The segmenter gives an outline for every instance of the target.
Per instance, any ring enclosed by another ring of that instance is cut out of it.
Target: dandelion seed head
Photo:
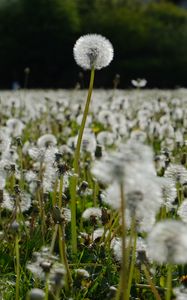
[[[9,132],[11,136],[15,137],[20,136],[21,136],[23,130],[25,126],[21,120],[15,118],[12,118],[8,119],[6,124]]]
[[[33,253],[33,257],[31,262],[27,264],[27,269],[34,274],[37,278],[44,279],[45,279],[45,270],[47,270],[49,271],[49,275],[53,274],[54,269],[56,264],[58,264],[58,268],[59,266],[58,258],[50,253],[49,249],[47,247],[43,247],[40,252],[35,252]],[[61,264],[60,264],[62,269],[64,270],[64,266]]]
[[[77,276],[80,277],[85,278],[89,278],[90,276],[90,275],[87,270],[83,269],[76,269],[75,271]]]
[[[146,86],[147,82],[147,80],[146,79],[142,79],[138,78],[137,80],[133,80],[135,79],[131,80],[131,82],[134,87],[141,88]]]
[[[28,299],[31,300],[44,300],[45,296],[45,292],[42,290],[37,288],[33,288],[28,294]]]
[[[177,164],[170,164],[166,170],[164,176],[165,178],[169,178],[170,179],[176,184],[178,182],[182,184],[186,182],[187,182],[187,170],[184,166]]]
[[[177,192],[175,183],[170,179],[166,178],[161,178],[163,179],[161,183],[162,195],[164,202],[164,203],[168,209],[172,208],[174,203],[177,196]]]
[[[92,208],[88,208],[83,212],[82,217],[83,219],[88,220],[93,217],[99,219],[101,219],[102,211],[100,208],[94,207],[90,207]]]
[[[177,288],[174,288],[174,293],[176,296],[176,300],[186,300],[187,298],[187,288],[183,287],[185,286],[181,286]]]
[[[99,239],[104,235],[104,237],[108,237],[107,236],[109,232],[108,233],[108,229],[105,233],[104,228],[98,228],[94,230],[92,236],[92,241],[94,242],[98,240]]]
[[[93,154],[95,152],[96,146],[96,140],[94,134],[87,129],[87,131],[86,129],[83,135],[81,147],[81,151],[85,152],[89,152]],[[75,140],[76,145],[77,144],[78,136],[77,136]]]
[[[184,199],[182,203],[178,209],[177,213],[180,217],[183,222],[187,223],[187,199]]]
[[[30,147],[32,148],[28,149],[28,153],[31,158],[35,161],[43,161],[45,154],[45,150],[44,148]]]
[[[0,150],[1,152],[6,151],[9,149],[11,141],[10,138],[6,132],[1,129],[0,132]]]
[[[21,212],[24,212],[30,209],[31,205],[31,198],[30,194],[26,193],[27,192],[22,192],[19,196],[19,204],[18,211],[21,210]],[[6,191],[4,191],[3,194],[3,198],[2,207],[10,211],[13,211],[15,209],[15,205],[16,205],[14,197],[10,196],[10,194]]]
[[[64,219],[66,223],[72,222],[71,221],[71,210],[67,208],[63,208],[62,212],[63,216]]]
[[[49,279],[50,283],[54,289],[57,288],[62,288],[64,286],[65,282],[65,277],[66,273],[65,269],[63,265],[59,263],[55,263],[52,268],[51,270]]]
[[[74,58],[77,64],[83,68],[84,69],[90,69],[93,67],[99,70],[108,65],[112,61],[114,53],[113,47],[109,40],[102,36],[98,34],[86,34],[88,35],[81,36],[76,42],[73,49]]]
[[[164,263],[168,263],[183,264],[187,262],[187,226],[180,221],[172,220],[166,220],[158,223],[154,226],[152,230],[149,234],[147,240],[148,250],[148,254],[151,259],[161,264]]]
[[[57,143],[56,137],[54,135],[50,134],[46,134],[42,136],[38,139],[37,144],[39,148],[48,148],[50,146],[55,146]]]
[[[115,137],[114,133],[106,131],[101,131],[103,132],[98,133],[97,138],[98,143],[101,145],[110,146],[114,143],[115,139]]]

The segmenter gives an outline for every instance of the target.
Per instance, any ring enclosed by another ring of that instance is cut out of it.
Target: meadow
[[[81,122],[87,90],[20,90],[11,92],[5,91],[0,93],[0,256],[0,300],[15,299],[54,299],[97,300],[101,299],[128,300],[154,300],[169,299],[183,300],[187,298],[187,89],[171,90],[93,90],[91,105],[82,140],[78,174],[74,174],[73,163],[77,137]],[[72,203],[72,182],[75,177],[77,185],[75,198]],[[76,240],[76,245],[71,241],[74,233]]]

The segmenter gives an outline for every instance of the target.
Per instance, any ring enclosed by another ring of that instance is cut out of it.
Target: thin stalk
[[[91,74],[89,87],[87,99],[85,107],[81,124],[78,136],[78,138],[75,153],[74,161],[73,166],[75,174],[76,173],[78,173],[79,165],[80,150],[81,146],[82,139],[86,122],[87,116],[88,115],[91,98],[93,87],[95,71],[93,67],[91,70]]]
[[[72,176],[70,180],[70,186],[71,204],[71,238],[72,248],[72,252],[75,256],[77,253],[77,237],[76,220],[76,188],[78,180],[78,178],[76,174]]]
[[[62,205],[62,201],[63,187],[63,175],[60,175],[60,179],[59,194],[59,207],[61,210]]]
[[[134,286],[137,288],[142,289],[151,289],[151,286],[146,284],[138,284],[137,282]],[[167,289],[157,286],[155,286],[156,289],[163,292],[164,291]]]
[[[134,239],[133,249],[131,261],[130,265],[128,281],[127,292],[127,300],[129,300],[131,288],[133,276],[134,269],[136,258],[136,249],[137,235],[136,233],[134,224],[135,222],[136,221],[132,220],[132,232],[133,232],[132,236]]]
[[[109,244],[111,239],[111,234],[116,225],[119,221],[119,217],[118,213],[115,213],[113,217],[111,219],[106,229],[106,233],[108,229],[109,230],[106,237],[105,236],[105,235],[102,236],[100,244],[103,242],[103,239],[106,246],[108,242]]]
[[[98,184],[96,180],[94,180],[93,186],[94,184],[93,191],[93,204],[95,208],[97,205],[97,200],[99,188],[98,189]]]
[[[16,235],[15,240],[15,244],[16,260],[16,298],[14,299],[19,300],[19,296],[20,282],[20,259],[19,244],[19,237],[17,232]]]
[[[46,278],[45,291],[45,300],[48,300],[49,296],[49,274],[46,274]]]
[[[168,264],[167,273],[167,285],[166,296],[166,300],[170,300],[171,299],[172,287],[172,265],[170,264]]]
[[[89,110],[89,109],[91,98],[93,87],[95,71],[93,67],[91,70],[90,82],[87,99],[85,107],[81,124],[79,131],[77,143],[75,151],[75,155],[73,165],[75,175],[72,177],[71,184],[70,192],[71,194],[71,226],[72,246],[72,253],[76,255],[77,253],[77,241],[76,220],[76,188],[78,180],[77,176],[79,172],[79,163],[81,144],[83,135],[87,117]]]
[[[40,187],[38,187],[37,190],[37,195],[39,206],[39,211],[41,223],[41,227],[42,235],[43,243],[45,243],[45,221],[44,210],[43,203],[40,192]]]
[[[67,280],[67,285],[68,291],[71,287],[72,281],[72,279],[70,271],[68,262],[66,254],[66,249],[64,235],[64,230],[63,225],[58,225],[59,227],[59,246],[61,261],[64,265],[66,270]]]
[[[145,265],[141,266],[143,267],[143,270],[145,274],[147,280],[154,295],[156,300],[161,300],[161,298],[154,284],[148,271]]]
[[[22,149],[21,145],[18,146],[18,150],[20,165],[21,176],[20,181],[20,188],[23,189],[24,189],[24,181],[23,166],[23,156]]]
[[[52,205],[55,206],[56,204],[56,198],[57,192],[58,180],[56,180],[54,186],[52,198]]]
[[[123,300],[127,300],[127,277],[128,279],[127,272],[128,271],[127,268],[128,264],[127,260],[126,241],[126,229],[125,212],[126,204],[124,192],[124,187],[122,182],[120,185],[121,207],[121,217],[122,235],[122,262],[121,267],[120,282],[118,291],[116,295],[116,299],[114,300],[119,300],[119,299]]]
[[[59,225],[57,224],[56,223],[52,238],[50,249],[50,253],[52,254],[54,250],[56,238],[57,238],[58,228]]]
[[[121,292],[123,296],[122,299],[126,300],[127,298],[127,265],[126,240],[126,226],[125,215],[126,203],[124,193],[124,187],[122,182],[120,186],[121,204],[121,208],[122,226],[122,261],[121,282]]]
[[[135,230],[135,221],[136,223],[135,215],[132,219],[131,224],[130,233],[130,237],[128,245],[126,250],[127,254],[128,267],[127,268],[129,271],[130,267],[130,255],[131,247],[134,236],[136,236],[136,240],[137,238],[137,237],[135,233],[136,233]]]

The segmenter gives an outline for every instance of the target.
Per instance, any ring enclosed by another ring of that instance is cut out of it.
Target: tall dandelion
[[[98,34],[88,34],[79,38],[74,45],[73,52],[76,63],[84,69],[87,70],[91,70],[90,82],[89,87],[87,98],[81,123],[78,135],[73,165],[75,175],[72,177],[71,186],[71,207],[72,219],[71,223],[72,243],[72,250],[75,255],[77,252],[77,244],[76,221],[76,188],[78,179],[79,167],[79,161],[81,144],[84,130],[89,110],[94,81],[95,70],[99,70],[109,65],[113,58],[113,47],[109,40],[102,36]]]

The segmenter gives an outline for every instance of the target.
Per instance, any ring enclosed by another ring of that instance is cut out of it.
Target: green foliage
[[[0,67],[2,75],[0,79],[1,87],[9,87],[12,80],[19,80],[23,86],[24,76],[23,71],[26,66],[31,67],[30,86],[57,87],[71,86],[76,83],[78,70],[75,65],[72,55],[72,48],[76,38],[85,33],[96,32],[107,36],[112,41],[115,51],[115,59],[110,70],[99,72],[96,85],[111,85],[115,74],[119,73],[126,83],[130,83],[130,79],[138,77],[146,77],[151,85],[168,86],[185,85],[187,61],[186,55],[187,45],[187,11],[167,1],[159,3],[142,4],[142,1],[114,0],[92,0],[88,1],[82,0],[19,0],[0,5],[0,17],[1,23],[0,32],[1,36],[0,43],[0,54],[1,58]]]

